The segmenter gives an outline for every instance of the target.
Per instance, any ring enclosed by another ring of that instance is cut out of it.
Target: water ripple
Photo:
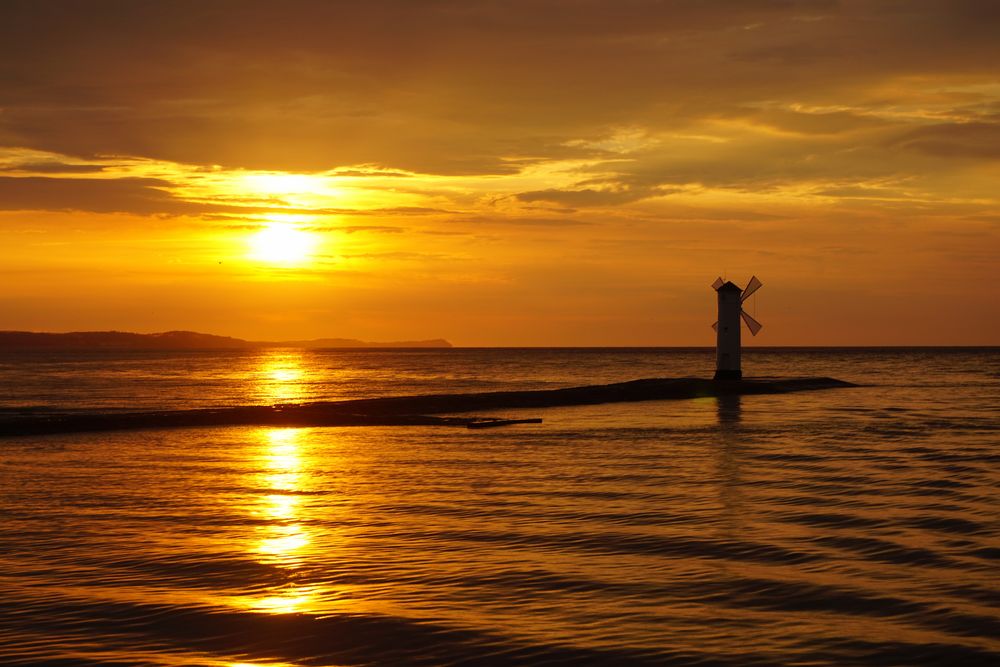
[[[0,444],[0,657],[3,665],[185,665],[281,667],[304,665],[909,665],[1000,664],[1000,529],[998,425],[999,384],[984,384],[982,368],[1000,367],[1000,353],[960,351],[919,356],[931,376],[908,382],[916,352],[753,352],[746,359],[761,372],[820,371],[868,385],[850,392],[743,397],[733,404],[715,400],[553,409],[542,426],[478,433],[441,429],[216,429],[10,439]],[[76,378],[104,410],[132,390],[138,406],[191,407],[213,395],[227,405],[281,390],[260,368],[297,363],[304,382],[284,389],[309,398],[341,398],[391,382],[390,393],[541,386],[627,379],[644,375],[693,373],[701,357],[645,352],[459,352],[462,364],[441,353],[335,354],[282,352],[265,358],[193,356],[32,361],[29,372],[8,359],[5,379],[25,385],[22,404],[0,407],[37,413],[59,402],[48,396]],[[162,405],[160,373],[167,373],[175,406]],[[264,385],[236,385],[249,372]]]

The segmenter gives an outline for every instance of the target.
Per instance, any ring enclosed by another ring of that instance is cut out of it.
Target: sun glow
[[[323,190],[323,184],[321,179],[302,174],[271,172],[250,174],[243,176],[242,183],[248,191],[269,196],[280,195],[304,195]]]
[[[250,258],[266,263],[287,266],[301,266],[310,260],[317,244],[317,239],[315,234],[300,229],[293,224],[285,223],[271,223],[258,231],[250,239]]]

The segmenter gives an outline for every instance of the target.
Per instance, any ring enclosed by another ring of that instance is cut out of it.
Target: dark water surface
[[[828,375],[866,386],[797,394],[511,411],[503,414],[544,417],[546,423],[486,431],[425,427],[199,429],[0,439],[0,665],[371,665],[431,664],[964,665],[1000,662],[1000,349],[958,350],[750,350],[744,361],[748,375]],[[286,402],[399,394],[539,388],[711,372],[712,352],[687,350],[270,350],[258,353],[0,353],[0,410],[36,412],[107,408],[177,408]]]

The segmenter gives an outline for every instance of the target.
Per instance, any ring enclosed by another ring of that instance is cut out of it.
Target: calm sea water
[[[0,439],[0,665],[373,665],[431,664],[953,665],[1000,663],[1000,349],[932,350],[750,350],[744,361],[748,375],[827,375],[860,383],[863,387],[784,395],[510,411],[502,414],[544,417],[545,423],[485,431],[435,427],[273,429],[241,427]],[[714,354],[704,350],[533,350],[309,351],[278,349],[254,353],[0,353],[0,412],[168,408],[291,402],[398,394],[546,387],[711,373]]]

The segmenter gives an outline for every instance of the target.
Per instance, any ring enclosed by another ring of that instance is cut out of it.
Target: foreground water
[[[1000,659],[1000,350],[752,350],[744,361],[749,375],[830,375],[865,386],[812,393],[507,412],[516,416],[543,416],[546,423],[485,432],[443,428],[204,429],[5,439],[0,445],[0,663],[85,665],[602,664],[843,665],[996,664]],[[546,387],[660,376],[705,375],[712,352],[665,350],[500,350],[328,351],[269,350],[261,353],[37,353],[0,356],[0,410],[22,412],[275,403],[394,394]]]

